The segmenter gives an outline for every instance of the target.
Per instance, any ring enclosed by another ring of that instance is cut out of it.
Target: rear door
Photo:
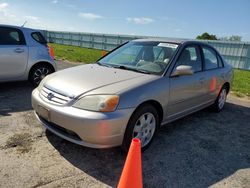
[[[28,47],[27,47],[23,32],[20,30],[15,28],[5,27],[0,27],[0,80],[4,80],[4,81],[17,79],[23,75],[24,75],[26,68],[28,60]]]
[[[181,53],[173,70],[174,71],[177,66],[183,65],[187,65],[192,67],[194,74],[190,75],[186,75],[170,77],[170,96],[168,108],[168,119],[174,119],[184,115],[197,108],[204,103],[204,96],[205,92],[204,85],[204,78],[205,80],[204,74],[202,71],[202,63],[199,46],[197,45],[189,45],[183,49]]]

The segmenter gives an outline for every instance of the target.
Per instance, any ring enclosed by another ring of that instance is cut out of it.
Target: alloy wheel
[[[142,115],[141,115],[139,119],[137,121],[134,127],[133,133],[133,137],[135,138],[139,138],[141,141],[142,148],[143,147],[147,145],[151,140],[154,134],[156,127],[156,120],[153,114],[151,113],[146,113]]]
[[[33,78],[34,83],[39,84],[43,78],[47,76],[50,72],[50,70],[48,68],[44,67],[39,67],[41,68],[36,69],[34,73]]]
[[[218,105],[219,109],[222,109],[226,101],[227,94],[226,89],[223,88],[221,91],[220,96],[219,94]]]

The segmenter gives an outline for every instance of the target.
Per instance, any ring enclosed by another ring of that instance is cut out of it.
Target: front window
[[[198,46],[188,46],[182,51],[180,56],[176,64],[176,67],[182,65],[184,65],[191,66],[194,72],[200,72],[202,69],[202,63],[201,58],[199,53],[199,49]]]
[[[129,42],[129,43],[119,48],[110,54],[100,60],[99,63],[101,65],[111,66],[116,68],[120,68],[145,73],[161,75],[164,71],[168,65],[174,53],[178,46],[177,44],[168,43],[164,42]]]
[[[0,45],[24,45],[26,44],[25,41],[23,34],[19,29],[4,27],[0,27]]]

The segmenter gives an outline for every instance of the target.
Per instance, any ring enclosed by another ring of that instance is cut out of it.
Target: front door
[[[18,29],[6,27],[0,27],[0,80],[12,80],[16,79],[24,74],[26,69],[28,58],[28,48],[25,41],[23,33]]]
[[[195,45],[191,45],[184,48],[178,59],[174,69],[172,70],[174,71],[176,67],[182,65],[186,65],[191,66],[194,72],[192,75],[186,75],[176,76],[170,77],[170,92],[169,103],[167,113],[168,111],[168,118],[169,120],[177,118],[186,114],[198,107],[204,102],[204,98],[205,90],[204,85],[205,79],[204,74],[202,71],[202,64],[199,47]]]

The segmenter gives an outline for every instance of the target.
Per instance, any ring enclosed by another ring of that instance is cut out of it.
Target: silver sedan
[[[93,64],[78,66],[54,73],[46,77],[32,93],[32,105],[35,111],[36,116],[41,123],[49,130],[60,137],[80,145],[96,148],[104,148],[118,146],[122,146],[123,150],[128,150],[132,138],[136,137],[141,139],[142,145],[142,149],[146,149],[150,144],[160,126],[185,116],[208,106],[212,106],[215,111],[219,112],[223,107],[225,103],[227,95],[230,89],[233,75],[232,67],[228,65],[218,51],[209,45],[195,41],[173,41],[161,39],[145,39],[141,40],[134,40],[123,45],[103,57],[97,62]]]

